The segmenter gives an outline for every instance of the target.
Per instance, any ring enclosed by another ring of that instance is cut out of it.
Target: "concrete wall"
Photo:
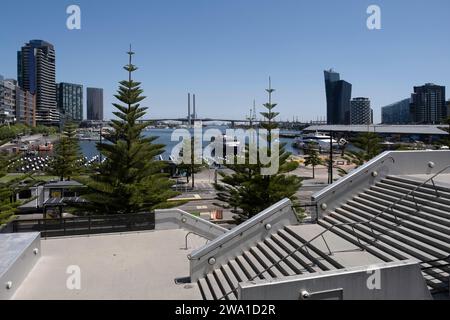
[[[285,199],[265,210],[256,216],[250,219],[219,237],[205,246],[193,252],[190,257],[190,272],[191,280],[195,281],[202,277],[216,268],[234,258],[264,239],[269,235],[288,225],[298,224],[297,214],[293,211],[290,199]],[[214,263],[210,263],[212,257]]]
[[[169,209],[165,210],[155,210],[155,230],[163,230],[184,229],[188,231],[193,232],[209,240],[213,240],[227,232],[228,230],[222,227],[205,220],[192,215],[184,211],[177,209]]]
[[[239,289],[239,300],[318,300],[322,299],[365,300],[429,300],[431,296],[418,264],[412,261],[402,261],[385,264],[376,265],[369,267],[361,267],[290,277],[284,279],[280,281],[261,281],[250,283],[241,283]],[[378,273],[379,283],[375,280]],[[309,298],[305,299],[305,292]]]
[[[432,175],[450,165],[450,151],[393,151],[384,153],[342,178],[338,181],[312,196],[312,201],[318,204],[319,217],[325,216],[328,212],[333,210],[342,205],[343,202],[348,200],[352,197],[380,181],[389,175],[426,174]],[[432,169],[429,165],[431,161],[435,165]],[[445,172],[450,173],[450,169]]]
[[[15,292],[20,286],[23,281],[39,259],[41,255],[40,237],[40,233],[16,233],[12,234],[0,234],[0,300],[4,300],[11,299]],[[7,286],[8,282],[12,285],[8,290]]]

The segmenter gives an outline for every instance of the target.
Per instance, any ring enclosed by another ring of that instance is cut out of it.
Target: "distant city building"
[[[382,108],[382,124],[400,124],[398,125],[412,124],[413,120],[411,110],[411,98],[406,99],[402,100]]]
[[[40,40],[33,40],[24,45],[18,53],[18,62],[17,66],[18,70],[18,82],[20,87],[25,90],[36,96],[36,120],[37,124],[48,125],[59,125],[59,113],[57,109],[55,72],[55,53],[54,46],[47,42]]]
[[[362,97],[358,97],[351,100],[350,123],[352,125],[373,124],[373,112],[371,108],[371,104],[370,99]]]
[[[0,123],[20,123],[35,127],[35,96],[31,94],[31,93],[20,88],[16,80],[6,79],[6,80],[0,75]]]
[[[103,112],[103,89],[97,88],[87,88],[87,120],[93,120],[102,121],[104,117]]]
[[[448,100],[446,104],[447,108],[447,118],[449,118],[450,116],[450,100],[449,101]]]
[[[36,127],[36,96],[27,91],[26,91],[19,87],[17,82],[15,80],[16,88],[15,93],[16,107],[15,112],[16,122],[19,123],[25,124],[32,127]]]
[[[58,108],[61,114],[65,121],[69,121],[80,122],[83,120],[83,87],[82,85],[67,83],[59,83],[57,86],[57,96]]]
[[[350,124],[350,104],[352,88],[351,84],[343,80],[340,80],[340,75],[332,70],[324,71],[325,80],[325,84],[327,103],[327,124]]]
[[[440,124],[447,116],[447,112],[445,96],[445,87],[429,83],[428,83],[423,86],[414,87],[414,92],[412,95],[412,99],[411,110],[414,122],[418,124]]]
[[[11,123],[15,122],[15,85],[11,82],[6,80],[0,75],[0,124],[4,124]]]

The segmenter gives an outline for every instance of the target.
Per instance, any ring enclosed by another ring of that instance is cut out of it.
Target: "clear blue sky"
[[[16,51],[30,39],[42,39],[55,44],[57,57],[57,80],[104,88],[106,116],[111,117],[113,97],[118,81],[127,77],[121,67],[128,61],[125,53],[130,42],[137,53],[135,62],[140,68],[135,77],[143,84],[151,117],[181,116],[186,114],[187,92],[196,92],[199,116],[243,118],[255,98],[259,111],[264,102],[268,76],[272,75],[273,85],[277,90],[275,97],[282,120],[298,116],[303,119],[313,119],[326,114],[323,70],[333,67],[346,80],[353,84],[353,96],[365,96],[371,98],[375,114],[375,120],[380,121],[380,107],[409,96],[413,86],[431,82],[446,86],[450,84],[450,1],[446,0],[337,0],[138,0],[117,1],[95,0],[84,1],[45,0],[37,1],[25,0],[20,3],[12,1],[2,1],[0,27],[0,73],[8,77],[16,77]],[[72,32],[66,28],[66,7],[71,4],[80,5],[82,12],[82,30]],[[375,3],[382,8],[382,30],[372,32],[366,28],[367,6]]]

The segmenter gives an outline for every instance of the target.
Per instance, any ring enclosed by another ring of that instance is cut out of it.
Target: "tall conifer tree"
[[[139,104],[144,100],[143,91],[140,87],[141,83],[133,80],[132,75],[138,68],[131,62],[134,54],[130,47],[128,64],[124,68],[128,73],[128,79],[120,82],[118,92],[115,96],[119,102],[112,105],[118,110],[113,113],[119,119],[111,120],[111,129],[106,138],[107,142],[97,145],[105,160],[86,183],[91,191],[83,197],[89,202],[88,207],[92,213],[107,214],[125,214],[150,211],[156,208],[168,206],[167,200],[177,194],[171,190],[173,183],[163,172],[165,165],[162,161],[154,160],[157,156],[163,153],[163,145],[153,143],[157,137],[144,137],[143,131],[147,125],[138,121],[146,114],[147,109]]]
[[[217,200],[222,201],[218,205],[235,213],[234,219],[239,223],[243,222],[259,213],[265,209],[285,198],[289,198],[297,205],[296,193],[301,186],[301,179],[295,175],[286,175],[297,168],[298,164],[294,162],[289,162],[290,153],[285,151],[286,143],[280,143],[274,139],[273,132],[278,127],[275,119],[279,114],[273,110],[278,105],[272,102],[272,96],[275,91],[271,86],[271,83],[269,79],[269,88],[265,90],[268,94],[268,102],[263,105],[268,110],[261,113],[265,120],[261,126],[267,130],[268,149],[266,151],[270,158],[271,152],[272,144],[276,142],[274,147],[278,146],[279,150],[279,154],[278,159],[272,159],[279,162],[279,169],[277,173],[272,175],[262,175],[261,170],[269,165],[263,164],[259,156],[255,164],[250,164],[249,146],[247,146],[245,152],[246,164],[239,164],[225,165],[232,170],[232,174],[220,173],[222,181],[214,186],[218,189]],[[258,148],[265,148],[259,144]]]

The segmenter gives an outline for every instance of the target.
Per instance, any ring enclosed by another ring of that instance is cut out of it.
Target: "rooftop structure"
[[[228,230],[179,210],[156,210],[153,231],[146,232],[41,240],[41,257],[35,262],[16,255],[8,260],[18,264],[13,270],[24,270],[16,282],[5,276],[0,280],[11,285],[9,289],[0,288],[0,294],[17,299],[181,299],[249,300],[368,299],[450,299],[450,151],[399,151],[384,153],[312,196],[312,200],[318,210],[309,223],[300,222],[291,202],[286,198],[240,225]],[[83,280],[80,290],[67,289],[67,266],[78,266]],[[23,243],[23,252],[32,252],[38,243]],[[13,242],[14,236],[22,237],[21,233],[7,236]],[[7,249],[0,255],[10,254]],[[27,264],[19,268],[20,263]]]
[[[444,126],[440,125],[322,125],[318,126],[313,126],[307,127],[304,131],[332,132],[343,132],[362,133],[371,132],[383,134],[406,134],[415,135],[413,134],[422,135],[448,135],[448,132],[441,129]]]

